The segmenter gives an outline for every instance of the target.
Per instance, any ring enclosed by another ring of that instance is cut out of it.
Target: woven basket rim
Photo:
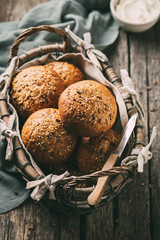
[[[9,62],[15,57],[18,57],[18,67],[22,66],[25,63],[39,56],[39,57],[45,54],[49,54],[54,52],[57,53],[72,52],[76,53],[82,51],[82,48],[75,45],[72,45],[68,39],[67,35],[64,31],[60,29],[60,33],[64,36],[62,36],[63,40],[63,44],[55,44],[47,45],[32,49],[24,53],[19,56],[17,56],[19,45],[24,39],[24,35],[28,33],[28,31],[20,35],[11,48]],[[76,187],[80,181],[81,182],[87,179],[89,175],[93,175],[97,178],[101,176],[121,176],[121,184],[115,189],[110,185],[110,192],[108,196],[106,194],[106,200],[111,199],[119,193],[132,178],[136,171],[135,167],[129,166],[122,166],[120,167],[114,167],[106,171],[98,171],[97,173],[91,174],[84,176],[78,176],[77,179],[73,179],[67,183],[62,181],[61,183],[64,187],[64,192],[62,195],[72,191],[76,191],[82,193],[82,191],[91,193],[94,188],[84,188],[80,188]],[[31,163],[25,162],[18,159],[19,155],[18,152],[22,152],[24,148],[20,148],[20,142],[16,139],[14,143],[16,152],[16,158],[14,158],[14,163],[17,170],[21,173],[23,177],[29,180],[32,179],[37,179],[41,177],[35,170]],[[117,89],[120,89],[122,85],[120,78],[116,74],[109,61],[101,64],[103,68],[103,75],[107,77],[111,83],[115,85]],[[139,117],[137,120],[137,124],[134,131],[135,133],[135,138],[133,142],[133,148],[140,149],[143,145],[142,141],[143,137],[143,127],[141,123]],[[124,100],[129,118],[130,117],[137,112],[136,108],[133,104],[131,97],[129,96]],[[8,110],[6,100],[0,93],[0,107],[2,114],[1,118],[7,121],[9,117],[5,114],[8,114]],[[39,27],[40,31],[46,29],[47,27],[43,25]],[[29,33],[32,32],[37,31],[37,28],[30,28]],[[78,200],[74,200],[73,204],[75,210],[75,204]],[[105,202],[105,194],[102,200],[102,202]],[[84,209],[84,212],[86,212],[86,205]],[[88,205],[87,210],[88,212],[89,207]],[[83,209],[82,206],[78,208]],[[49,31],[51,29],[49,25]],[[55,33],[55,28],[53,28]],[[64,35],[61,33],[64,32]]]

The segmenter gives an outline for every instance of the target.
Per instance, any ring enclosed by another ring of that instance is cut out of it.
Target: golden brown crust
[[[58,73],[62,79],[65,86],[66,87],[70,86],[72,84],[85,79],[85,77],[81,70],[79,68],[72,64],[67,62],[62,62],[54,61],[56,62],[51,62],[45,65],[45,66],[49,67]]]
[[[33,66],[22,70],[22,71],[18,73],[14,79],[13,78],[11,89],[11,97],[13,104],[21,117],[26,118],[34,112],[40,109],[46,108],[47,107],[51,107],[56,108],[58,103],[58,100],[60,95],[64,89],[64,86],[62,80],[58,74],[56,72],[49,68],[47,68],[43,66]]]
[[[21,132],[22,140],[26,147],[33,157],[34,159],[43,164],[52,165],[56,163],[61,163],[67,160],[70,155],[74,149],[76,144],[76,137],[67,132],[63,127],[63,125],[60,120],[59,109],[47,108],[46,109],[42,109],[32,114],[27,120],[24,125],[22,129],[22,134]]]
[[[82,138],[77,151],[76,160],[78,168],[82,175],[83,174],[88,174],[101,170],[110,154],[115,150],[119,143],[121,138],[121,134],[111,129],[103,135],[99,137],[95,138]]]
[[[59,108],[61,120],[66,128],[70,129],[73,133],[80,136],[93,137],[98,136],[107,131],[112,127],[115,122],[117,114],[117,106],[115,98],[112,92],[107,88],[103,85],[97,82],[90,80],[86,80],[73,84],[64,90],[59,99]]]

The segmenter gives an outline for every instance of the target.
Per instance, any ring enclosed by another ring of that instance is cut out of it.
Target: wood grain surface
[[[159,156],[160,142],[160,136],[157,137],[152,146],[153,159],[145,166],[143,174],[137,174],[133,181],[123,190],[123,192],[105,206],[88,215],[82,216],[73,215],[67,217],[56,213],[41,202],[37,204],[33,200],[29,199],[18,208],[6,214],[0,215],[0,240],[80,240],[160,240],[160,160]],[[160,129],[159,111],[160,107],[159,100],[160,86],[159,88],[160,66],[160,21],[152,29],[146,32],[137,34],[126,32],[120,29],[120,35],[116,42],[109,48],[104,51],[111,61],[118,74],[119,74],[119,69],[123,68],[128,70],[137,90],[146,113],[146,121],[145,142],[147,143],[151,135],[152,127],[156,125],[158,130]],[[1,0],[0,17],[0,21],[19,21],[29,9],[41,3],[48,2],[44,0]]]

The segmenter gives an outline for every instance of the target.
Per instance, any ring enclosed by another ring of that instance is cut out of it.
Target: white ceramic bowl
[[[152,19],[147,21],[148,22],[142,23],[132,23],[128,21],[126,21],[120,17],[118,13],[116,12],[115,8],[116,6],[119,2],[119,0],[111,0],[110,3],[110,7],[111,13],[116,22],[123,28],[128,31],[133,32],[141,32],[145,31],[149,29],[158,21],[160,14],[160,4],[159,0],[157,2],[156,0],[157,6],[157,14]]]

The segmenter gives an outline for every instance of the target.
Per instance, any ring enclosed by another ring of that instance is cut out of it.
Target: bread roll
[[[77,150],[76,160],[78,168],[82,175],[83,174],[88,174],[101,170],[110,154],[115,150],[119,143],[121,138],[121,134],[111,129],[103,135],[99,137],[95,138],[82,138]]]
[[[58,73],[62,79],[64,84],[65,88],[71,85],[72,84],[85,79],[85,77],[81,70],[77,67],[72,64],[67,62],[63,62],[55,61],[56,62],[51,62],[45,66],[49,67]]]
[[[57,107],[58,101],[60,95],[64,89],[64,86],[62,80],[58,74],[56,72],[49,68],[47,68],[43,66],[34,66],[24,69],[16,75],[12,82],[11,91],[10,93],[12,102],[16,109],[19,115],[23,117],[24,118],[26,118],[37,110],[42,109],[47,107],[51,107],[55,108]]]
[[[74,149],[76,144],[76,137],[67,132],[64,128],[60,120],[59,109],[47,108],[46,109],[42,109],[34,113],[28,118],[23,127],[21,132],[22,140],[28,150],[36,161],[50,166],[57,163],[59,164],[67,160]]]
[[[80,136],[87,137],[92,137],[99,136],[109,130],[114,124],[116,119],[117,113],[117,106],[115,98],[112,92],[107,88],[103,85],[95,81],[89,80],[84,80],[71,85],[64,90],[59,99],[59,109],[61,120],[65,127],[71,131],[71,132]]]

